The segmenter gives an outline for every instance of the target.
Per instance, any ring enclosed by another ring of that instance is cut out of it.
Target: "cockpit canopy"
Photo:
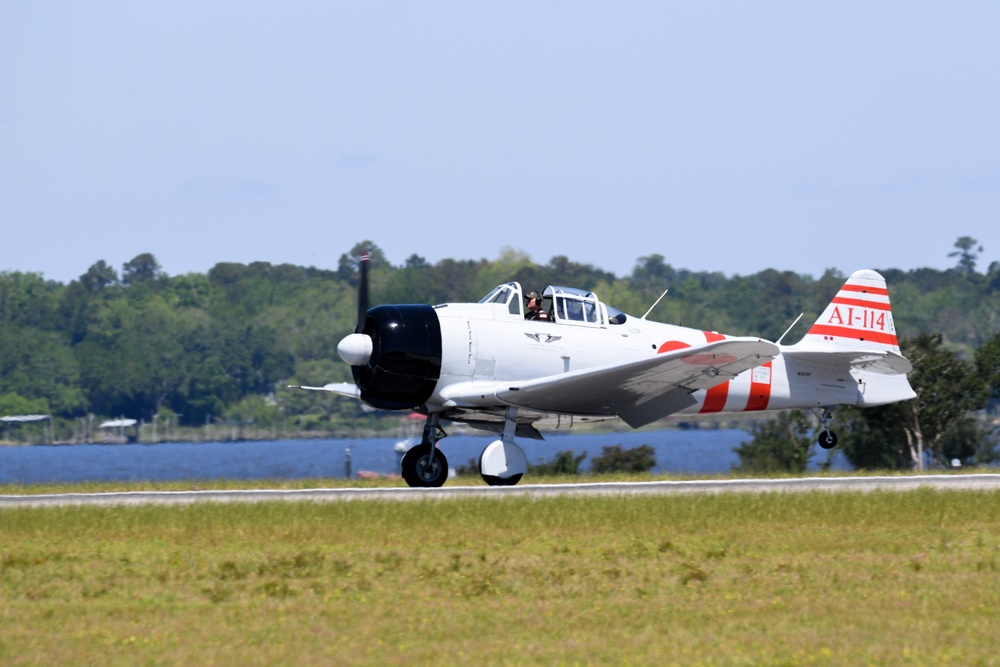
[[[548,286],[541,292],[542,309],[550,315],[549,321],[559,324],[569,324],[583,326],[603,327],[624,323],[627,315],[602,303],[594,293],[572,287]],[[478,302],[482,304],[491,303],[505,306],[510,316],[525,317],[526,298],[519,283],[510,282],[497,287]]]

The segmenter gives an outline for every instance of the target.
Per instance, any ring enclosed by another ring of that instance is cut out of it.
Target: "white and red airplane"
[[[428,415],[421,442],[404,455],[400,473],[411,487],[442,486],[448,475],[448,463],[437,442],[445,435],[440,420],[463,422],[501,435],[484,449],[479,461],[482,478],[490,485],[515,485],[527,470],[527,459],[514,437],[542,439],[534,423],[546,418],[620,419],[635,429],[676,413],[712,413],[813,408],[822,418],[819,444],[830,449],[838,441],[828,425],[834,406],[878,406],[916,397],[905,376],[913,366],[900,352],[884,277],[872,270],[855,271],[800,342],[790,345],[655,322],[619,312],[600,301],[593,292],[549,285],[541,294],[542,309],[550,319],[525,319],[529,312],[521,286],[516,281],[500,285],[478,302],[431,305],[381,305],[368,309],[368,257],[362,255],[358,328],[339,343],[338,353],[352,368],[355,382],[305,388],[354,397],[377,409],[416,411]]]

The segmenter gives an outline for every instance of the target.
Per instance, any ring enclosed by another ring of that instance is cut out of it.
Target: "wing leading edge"
[[[360,399],[360,390],[356,385],[348,383],[333,383],[322,386],[289,385],[290,388],[300,389],[314,391],[326,391],[348,397]]]
[[[764,364],[778,356],[780,348],[772,343],[752,338],[730,338],[725,340],[663,353],[636,361],[589,368],[521,382],[498,383],[485,392],[483,383],[469,383],[446,391],[448,404],[457,407],[465,405],[483,407],[487,392],[503,403],[540,412],[582,415],[616,415],[634,428],[648,424],[694,404],[692,392],[711,387],[728,380],[747,370]]]

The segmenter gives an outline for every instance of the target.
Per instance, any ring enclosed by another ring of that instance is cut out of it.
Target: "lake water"
[[[353,478],[360,470],[384,474],[397,472],[399,456],[395,450],[399,438],[297,440],[109,445],[44,445],[0,447],[0,484],[23,483],[141,480],[162,481],[229,479],[296,479],[318,477],[345,478],[348,454]],[[595,434],[546,434],[544,441],[518,440],[531,464],[551,460],[559,451],[572,450],[577,454],[588,453],[580,468],[588,471],[592,457],[600,455],[604,446],[619,445],[627,449],[646,444],[654,448],[657,464],[655,472],[686,473],[727,473],[739,460],[733,449],[751,438],[744,430],[667,430]],[[439,444],[452,468],[477,460],[483,448],[497,436],[452,434]],[[826,460],[826,452],[817,449],[811,468]]]

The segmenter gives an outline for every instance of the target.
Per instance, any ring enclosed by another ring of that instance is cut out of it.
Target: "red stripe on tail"
[[[841,289],[841,291],[846,291],[866,293],[883,296],[888,296],[888,288],[882,288],[858,285],[847,283]]]
[[[838,296],[833,299],[832,302],[839,305],[856,306],[854,307],[868,308],[874,310],[879,310],[890,311],[891,307],[889,303],[887,303],[858,299],[845,298]]]
[[[828,336],[832,338],[842,338],[851,340],[868,341],[898,347],[898,340],[895,334],[877,332],[863,329],[816,324],[809,330],[809,334],[824,336]]]

